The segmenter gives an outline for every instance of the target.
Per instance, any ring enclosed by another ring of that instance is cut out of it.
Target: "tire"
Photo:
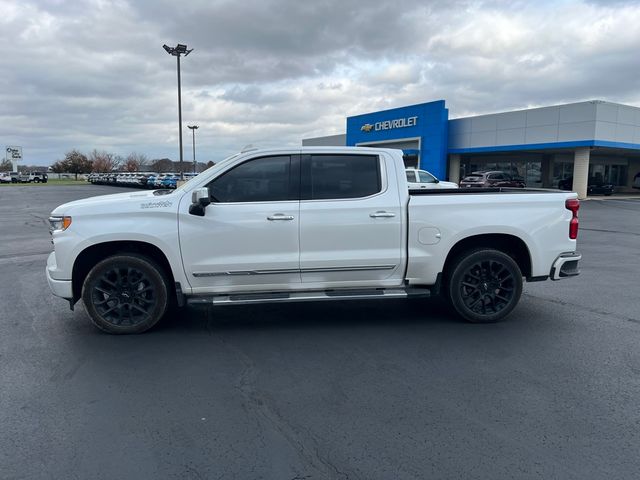
[[[34,183],[40,183],[40,179],[38,178],[36,178],[32,181],[34,181]]]
[[[99,329],[112,334],[135,334],[144,332],[153,327],[164,315],[169,304],[168,282],[162,269],[149,258],[134,254],[119,254],[104,259],[92,268],[83,283],[82,298],[86,309],[93,324]]]
[[[508,255],[500,251],[491,249],[476,249],[464,253],[461,257],[451,268],[446,293],[451,304],[457,313],[466,320],[475,323],[492,323],[503,319],[515,308],[521,296],[523,280],[521,271],[515,261]]]

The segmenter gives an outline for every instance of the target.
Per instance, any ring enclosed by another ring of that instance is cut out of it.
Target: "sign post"
[[[12,161],[13,172],[18,172],[18,162],[22,160],[22,146],[6,146],[6,160]]]

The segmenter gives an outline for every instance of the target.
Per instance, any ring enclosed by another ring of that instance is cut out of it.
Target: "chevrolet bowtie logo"
[[[373,131],[374,125],[372,124],[367,124],[369,123],[365,124],[361,127],[361,131],[366,132],[370,132],[372,129]]]

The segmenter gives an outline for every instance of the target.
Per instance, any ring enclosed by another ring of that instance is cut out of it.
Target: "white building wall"
[[[451,120],[449,124],[449,148],[471,148],[550,143],[599,140],[622,143],[640,144],[640,108],[596,100],[593,101],[471,117]]]
[[[302,141],[302,146],[346,146],[346,134],[337,134],[339,135],[334,135],[304,139]]]

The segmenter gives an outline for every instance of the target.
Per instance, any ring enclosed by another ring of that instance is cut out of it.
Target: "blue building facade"
[[[475,171],[499,170],[521,178],[531,187],[556,188],[562,180],[572,178],[573,188],[582,199],[587,196],[588,185],[605,183],[613,185],[616,192],[637,192],[640,188],[640,108],[632,106],[597,100],[451,119],[444,100],[351,116],[346,119],[346,134],[304,139],[301,144],[308,146],[321,145],[374,146],[404,150],[405,166],[427,170],[440,178],[455,182]]]
[[[438,101],[375,112],[349,117],[346,121],[346,146],[382,146],[392,148],[399,148],[403,150],[410,166],[414,166],[428,170],[440,178],[445,178],[447,174],[448,132],[448,110],[443,99]]]

